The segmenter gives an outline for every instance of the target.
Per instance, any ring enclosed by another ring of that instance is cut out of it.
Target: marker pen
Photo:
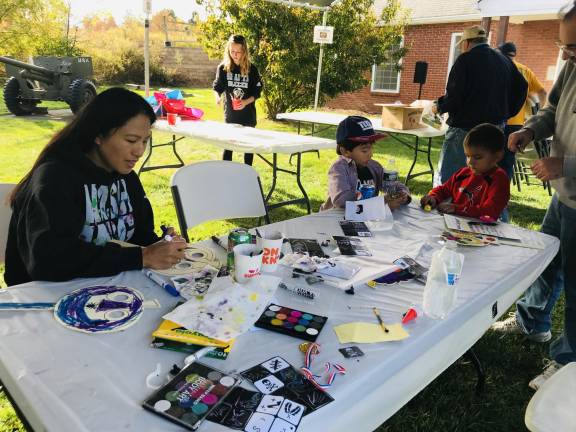
[[[166,225],[161,225],[160,227],[162,231],[162,236],[165,241],[172,241],[173,237],[167,234],[168,230],[168,227],[164,226]]]
[[[174,296],[178,296],[180,295],[177,289],[172,285],[166,282],[152,271],[148,269],[143,269],[142,272],[151,280],[162,287],[170,294]]]

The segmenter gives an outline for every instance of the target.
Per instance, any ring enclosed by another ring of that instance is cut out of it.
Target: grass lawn
[[[502,338],[488,332],[474,348],[486,368],[488,374],[485,394],[477,397],[474,392],[475,372],[471,364],[460,360],[438,377],[423,391],[377,430],[383,432],[438,431],[525,431],[523,418],[526,406],[533,393],[527,386],[528,381],[541,371],[542,359],[546,356],[548,344],[540,345],[526,343],[521,337]],[[0,182],[17,182],[29,169],[42,147],[53,133],[63,127],[63,122],[41,118],[17,118],[5,116],[6,110],[0,101]],[[513,187],[510,209],[512,223],[534,229],[539,227],[550,199],[542,187],[523,185],[521,194]],[[167,169],[143,173],[141,178],[154,209],[156,226],[167,224],[178,226],[168,185],[174,170]],[[303,182],[315,212],[326,196],[327,171],[336,154],[331,150],[320,152],[319,158],[313,153],[303,155]],[[413,152],[390,138],[376,144],[374,158],[386,165],[389,159],[394,158],[401,174],[407,174]],[[178,144],[178,149],[185,162],[220,159],[221,151],[200,141],[187,138]],[[212,91],[208,89],[188,89],[187,105],[203,108],[206,119],[222,120],[223,116],[219,107],[215,106]],[[222,221],[204,224],[189,231],[192,240],[204,239],[213,234],[223,234],[235,225],[250,226],[250,221]],[[6,400],[0,395],[0,432],[22,430]],[[294,197],[297,189],[292,177],[279,174],[275,198],[284,200]],[[271,211],[272,220],[281,220],[305,214],[305,208],[293,206]],[[409,185],[415,198],[427,192],[430,187],[430,176],[421,176],[411,181]],[[256,157],[254,167],[260,172],[265,192],[269,187],[271,179],[270,169]],[[258,128],[294,131],[296,127],[260,118]],[[153,163],[171,162],[173,157],[169,149],[154,150]],[[557,334],[561,331],[563,303],[556,308],[553,333]],[[433,163],[437,162],[441,140],[436,140],[434,144]],[[156,143],[169,137],[164,134],[154,133]],[[323,132],[324,136],[333,138],[336,132],[333,128]],[[279,156],[280,164],[286,165],[289,157]],[[423,171],[426,166],[423,158],[416,168]],[[234,159],[240,161],[242,156],[236,154]]]

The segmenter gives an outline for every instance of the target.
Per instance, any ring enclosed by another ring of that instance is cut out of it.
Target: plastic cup
[[[241,99],[233,98],[232,98],[232,107],[234,110],[238,110],[240,109],[242,104]]]
[[[261,248],[259,246],[251,244],[239,244],[233,248],[234,258],[234,278],[236,282],[243,284],[248,282],[253,279],[257,279],[261,274],[262,257],[263,255]]]
[[[265,231],[262,235],[257,237],[257,245],[261,248],[263,253],[262,258],[262,272],[270,273],[276,271],[282,248],[283,242],[283,234],[278,231]]]
[[[177,123],[178,115],[175,113],[168,113],[167,116],[167,120],[169,125],[174,125]]]

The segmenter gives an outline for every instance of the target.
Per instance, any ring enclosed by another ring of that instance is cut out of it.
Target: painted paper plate
[[[88,287],[76,290],[61,298],[55,305],[54,314],[56,320],[66,327],[77,331],[89,333],[103,333],[123,330],[134,324],[142,314],[144,301],[141,293],[133,288],[110,285]]]
[[[185,252],[185,258],[170,268],[162,270],[153,270],[157,273],[162,275],[171,277],[187,275],[200,272],[208,265],[216,268],[220,268],[220,264],[212,250],[207,248],[202,248],[197,246],[187,245]]]

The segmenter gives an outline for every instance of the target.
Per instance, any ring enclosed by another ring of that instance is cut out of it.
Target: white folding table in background
[[[375,131],[388,133],[391,137],[414,151],[413,160],[405,180],[406,185],[413,178],[423,175],[430,174],[433,181],[434,173],[434,169],[431,160],[431,147],[433,138],[444,136],[445,132],[422,124],[422,128],[403,130],[390,128],[382,126],[381,117],[369,117],[374,127]],[[308,111],[299,112],[281,113],[275,117],[279,120],[284,120],[298,123],[298,132],[300,135],[301,123],[307,123],[312,125],[312,135],[316,132],[314,128],[315,124],[330,126],[337,126],[347,115],[335,113]],[[427,157],[429,170],[413,173],[414,168],[418,159],[419,153],[424,153]],[[427,139],[427,144],[424,146],[420,146],[420,139]],[[408,137],[414,140],[408,141],[402,137]]]
[[[186,137],[192,137],[226,150],[248,153],[254,153],[272,168],[272,184],[265,197],[266,206],[269,210],[287,205],[304,203],[307,208],[307,213],[311,212],[310,202],[301,178],[302,169],[301,164],[301,156],[303,152],[326,149],[335,149],[336,145],[334,140],[242,126],[213,121],[181,121],[171,127],[165,120],[157,120],[154,125],[154,129],[172,134],[172,140],[166,143],[149,145],[149,151],[138,173],[165,168],[178,168],[185,165],[176,150],[176,142]],[[303,197],[280,202],[269,203],[276,186],[277,174],[281,172],[290,174],[296,177],[297,184]],[[174,153],[178,159],[180,163],[165,165],[153,166],[147,165],[154,147],[171,146]],[[278,154],[297,155],[296,170],[284,168],[278,166]],[[265,157],[266,154],[272,154],[272,161]]]
[[[471,348],[496,319],[504,313],[545,268],[558,251],[559,240],[539,232],[520,230],[523,241],[541,244],[542,250],[501,245],[458,249],[466,256],[458,287],[457,305],[445,320],[433,320],[424,316],[405,326],[411,337],[401,341],[360,345],[365,356],[347,360],[338,352],[339,344],[332,326],[355,321],[376,322],[371,308],[378,307],[385,323],[400,322],[403,311],[422,302],[423,285],[410,281],[395,285],[381,285],[374,289],[364,284],[355,285],[354,296],[327,285],[314,285],[320,296],[313,301],[290,295],[280,288],[276,294],[275,303],[329,317],[317,340],[322,352],[314,359],[313,370],[318,371],[326,361],[342,364],[347,370],[346,376],[338,376],[328,392],[336,400],[303,418],[298,431],[362,432],[374,430]],[[107,278],[81,279],[63,283],[33,282],[10,288],[7,293],[0,294],[0,301],[53,302],[74,289],[99,284],[123,285],[136,288],[148,299],[158,299],[162,306],[160,310],[145,310],[139,321],[125,331],[109,334],[86,334],[68,330],[56,322],[50,311],[0,311],[0,379],[34,430],[64,432],[124,432],[181,431],[179,427],[143,409],[140,404],[154,391],[146,387],[145,378],[160,363],[165,371],[183,362],[185,354],[150,348],[151,334],[165,315],[178,301],[135,270]],[[430,244],[444,228],[443,218],[435,213],[426,213],[412,205],[394,213],[396,220],[392,229],[362,239],[373,251],[374,256],[366,260],[366,266],[377,274],[395,258],[418,251],[423,244]],[[227,360],[201,359],[205,363],[228,372],[245,370],[278,354],[296,367],[303,366],[303,354],[297,349],[302,340],[256,328],[238,337]],[[343,218],[343,211],[330,211],[272,224],[290,238],[321,238],[342,233],[338,221]],[[200,432],[229,430],[215,423],[203,422]],[[224,263],[226,253],[211,243],[202,243],[213,248]],[[324,252],[332,253],[334,241]]]

